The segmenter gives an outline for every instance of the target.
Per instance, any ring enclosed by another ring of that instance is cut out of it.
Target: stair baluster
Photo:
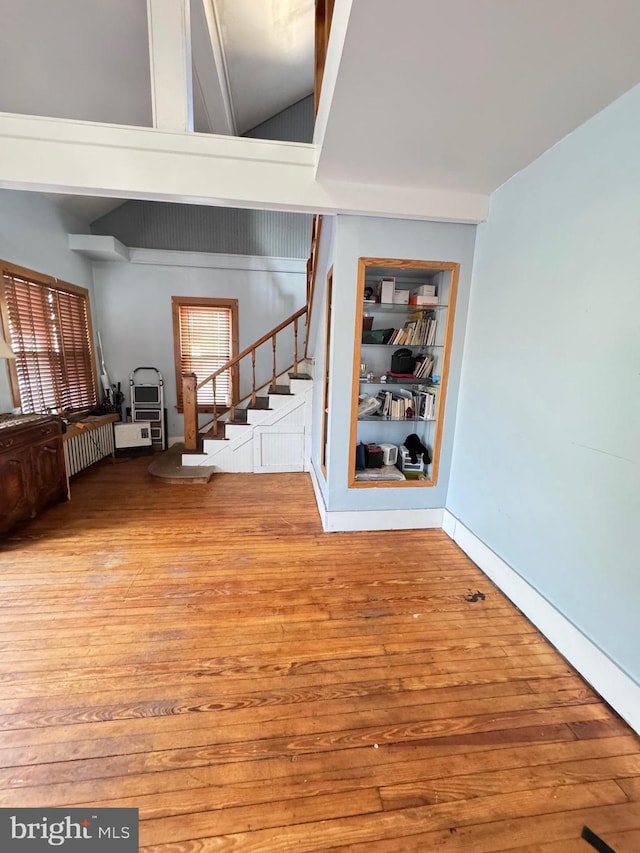
[[[272,374],[271,387],[275,388],[277,381],[277,373],[276,350],[276,334],[273,334],[271,339],[272,341]]]
[[[294,320],[294,353],[293,372],[294,376],[298,376],[298,319],[297,316]]]
[[[212,378],[213,398],[213,432],[214,436],[217,436],[218,432],[217,402],[216,397],[216,377],[214,374]]]
[[[251,354],[252,372],[252,383],[250,401],[253,406],[256,402],[256,391],[259,386],[256,379],[256,349],[271,340],[273,354],[272,365],[271,388],[277,385],[277,351],[276,334],[294,324],[294,362],[290,369],[297,375],[298,358],[297,349],[297,337],[298,319],[308,313],[306,305],[253,344],[231,359],[215,372],[196,384],[195,374],[191,381],[189,374],[183,374],[183,386],[185,429],[185,450],[194,451],[199,449],[200,434],[198,428],[197,390],[210,382],[213,386],[213,419],[208,423],[203,425],[200,431],[210,426],[214,436],[219,435],[219,422],[218,405],[216,401],[216,378],[228,370],[232,372],[238,371],[240,360]],[[232,382],[232,396],[229,410],[229,420],[234,421],[236,407],[239,401],[234,398],[233,389],[238,383]],[[192,425],[190,434],[187,428],[188,423]],[[190,390],[189,385],[192,381],[194,387]]]
[[[256,401],[256,351],[254,348],[251,353],[252,369],[252,389],[250,401],[251,405],[255,405]]]

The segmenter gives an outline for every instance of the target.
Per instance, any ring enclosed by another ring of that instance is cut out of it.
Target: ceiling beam
[[[214,0],[192,0],[191,8],[192,18],[192,44],[194,73],[199,86],[206,114],[209,132],[237,136],[237,127],[218,15]]]
[[[184,203],[324,213],[340,213],[476,223],[487,216],[488,196],[464,192],[362,185],[315,180],[317,150],[314,145],[192,133],[173,133],[160,130],[0,113],[0,187],[116,198],[133,198]]]
[[[193,131],[193,107],[190,8],[190,0],[147,0],[153,125],[160,130]]]

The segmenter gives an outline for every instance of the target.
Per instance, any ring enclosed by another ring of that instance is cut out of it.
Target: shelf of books
[[[353,403],[349,487],[372,486],[434,486],[437,479],[459,265],[451,262],[361,258],[359,262],[359,294],[354,353]],[[378,464],[383,457],[389,464]],[[408,446],[414,448],[407,457]],[[374,450],[384,448],[382,455]]]

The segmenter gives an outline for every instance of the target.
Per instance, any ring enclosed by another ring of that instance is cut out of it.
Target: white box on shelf
[[[411,291],[411,295],[424,296],[436,296],[436,284],[425,284],[415,288]]]
[[[380,303],[392,304],[394,300],[395,284],[395,278],[385,278],[380,281]]]
[[[393,297],[393,302],[396,304],[409,304],[409,299],[410,295],[409,290],[395,290]]]
[[[439,304],[438,296],[416,295],[412,294],[409,299],[409,305],[428,306],[435,306]]]

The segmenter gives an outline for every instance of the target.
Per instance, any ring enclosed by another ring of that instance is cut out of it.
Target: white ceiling
[[[404,0],[353,0],[317,173],[319,178],[368,184],[434,188],[489,193],[587,119],[640,81],[640,1],[631,0]]]
[[[228,75],[230,91],[238,133],[242,134],[313,92],[314,70],[313,64],[315,7],[314,0],[212,0],[218,16]]]
[[[334,90],[328,86],[317,175],[320,182],[337,181],[374,190],[378,186],[488,194],[591,116],[640,81],[640,2],[633,0],[427,0],[336,0],[336,18],[345,24],[332,38]],[[150,97],[145,0],[32,0],[28,3],[12,3],[0,26],[0,110],[142,125],[150,125]],[[213,20],[220,44],[208,54],[217,69],[209,80],[201,73],[204,89],[196,101],[196,128],[217,130],[215,112],[229,94],[238,131],[246,131],[311,91],[313,42],[313,0],[190,0],[203,6],[193,21]],[[119,202],[97,199],[83,205],[83,215],[96,217]],[[220,86],[212,94],[213,77]]]
[[[152,123],[146,0],[29,0],[23,3],[4,0],[0,28],[0,55],[2,59],[0,78],[0,111],[104,122],[148,126]]]
[[[139,126],[152,126],[151,94],[146,0],[31,0],[11,3],[11,11],[1,11],[0,50],[2,69],[0,76],[0,111]],[[194,126],[198,132],[230,133],[230,125],[226,119],[223,92],[230,100],[237,133],[242,134],[313,92],[314,0],[192,0],[192,26],[199,28],[193,39],[194,63],[210,61],[212,68],[195,68],[194,93]],[[60,198],[60,207],[90,222],[122,203],[118,200],[68,196]],[[219,67],[215,68],[208,33],[202,35],[207,15],[216,25]]]
[[[33,0],[8,3],[12,9],[1,11],[0,42],[2,69],[0,76],[0,111],[150,127],[152,121],[146,0]],[[201,27],[205,8],[217,23],[221,41],[222,61],[239,135],[247,131],[313,92],[314,0],[192,0],[194,25]],[[218,115],[205,115],[199,92],[196,101],[196,126],[200,131],[221,132]]]

